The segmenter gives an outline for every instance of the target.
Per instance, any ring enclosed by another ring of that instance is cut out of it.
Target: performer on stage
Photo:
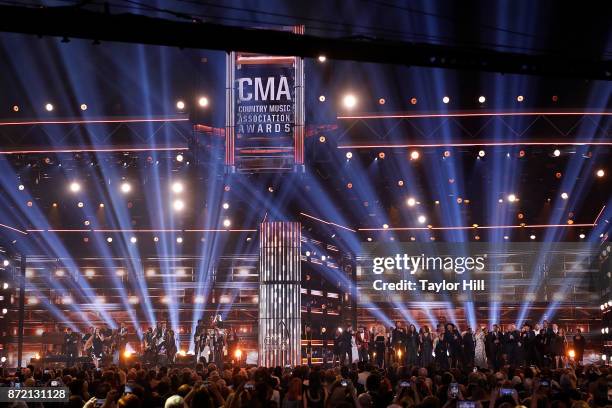
[[[178,349],[174,331],[170,329],[166,331],[164,342],[167,360],[168,364],[174,364],[177,352],[177,348]]]
[[[64,335],[63,346],[63,353],[67,358],[67,367],[72,367],[74,361],[78,356],[78,352],[79,334],[75,332],[74,333],[70,327],[67,327]]]
[[[99,361],[103,358],[104,354],[103,348],[105,339],[99,328],[95,327],[94,326],[92,333],[85,336],[88,336],[84,347],[85,351],[91,356],[95,367],[99,369]]]
[[[406,334],[406,355],[404,360],[408,366],[412,366],[417,364],[417,354],[419,338],[415,325],[410,324],[408,328],[408,332]]]
[[[433,360],[433,336],[428,326],[424,326],[424,328],[421,328],[422,331],[420,335],[421,366],[426,367],[432,364]]]
[[[356,341],[358,349],[359,361],[362,362],[367,363],[369,359],[368,357],[370,337],[369,333],[363,325],[359,330],[356,336]]]
[[[385,358],[386,340],[385,336],[384,327],[381,326],[377,331],[376,335],[374,339],[374,355],[377,366],[383,369]]]
[[[223,370],[224,350],[226,345],[225,342],[225,337],[219,328],[215,328],[212,340],[213,348],[213,358],[214,362],[220,370]]]
[[[206,344],[207,340],[207,333],[206,328],[202,319],[199,319],[194,334],[194,342],[195,346],[194,351],[196,357],[196,361],[200,361],[201,354],[203,354],[204,348]],[[208,362],[208,356],[204,356],[206,357],[206,362]]]
[[[153,361],[156,366],[159,362],[161,356],[166,354],[165,342],[166,334],[166,323],[162,323],[158,322],[153,332],[154,361]]]
[[[155,353],[154,339],[153,328],[149,327],[143,336],[143,340],[142,345],[143,355],[145,363],[150,363],[153,361]]]
[[[486,343],[485,345],[486,333],[486,329],[481,327],[477,331],[475,335],[475,366],[481,368],[487,368]]]
[[[575,352],[575,362],[581,366],[582,362],[586,345],[586,341],[584,337],[583,337],[581,333],[581,329],[578,328],[575,335],[573,337],[573,345]]]

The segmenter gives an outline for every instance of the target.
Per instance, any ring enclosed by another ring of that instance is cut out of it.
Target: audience
[[[486,369],[461,370],[456,368],[441,371],[434,367],[409,367],[395,364],[384,370],[367,363],[329,368],[300,366],[293,369],[252,367],[243,368],[226,365],[223,370],[212,364],[198,364],[195,368],[169,368],[147,369],[137,363],[126,369],[111,366],[102,370],[74,368],[41,370],[30,366],[4,378],[4,386],[17,382],[25,386],[50,386],[52,380],[70,389],[70,400],[65,403],[54,403],[47,406],[98,408],[257,408],[261,407],[324,408],[384,408],[388,407],[441,408],[510,408],[518,406],[534,408],[595,408],[612,406],[612,368],[592,365],[556,369],[529,367],[517,368],[506,365],[497,371]]]

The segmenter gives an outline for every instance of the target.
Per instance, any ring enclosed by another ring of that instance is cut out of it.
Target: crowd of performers
[[[464,332],[453,324],[438,324],[434,332],[426,325],[417,330],[413,324],[405,325],[398,321],[394,327],[387,328],[381,326],[369,328],[360,327],[355,331],[350,325],[344,329],[338,327],[333,338],[323,340],[323,358],[325,363],[373,362],[382,368],[394,363],[423,366],[435,365],[441,369],[469,367],[491,368],[497,370],[505,364],[517,366],[528,365],[558,368],[566,367],[571,357],[577,364],[582,362],[587,341],[578,327],[571,335],[566,334],[565,330],[545,320],[542,324],[525,324],[519,330],[513,323],[504,326],[495,324],[489,329],[481,326],[475,331],[468,327]],[[304,329],[305,345],[303,352],[308,359],[312,358],[311,333],[310,327]],[[326,349],[331,349],[331,362],[328,353],[324,353]]]
[[[62,346],[62,354],[67,357],[67,366],[72,366],[78,357],[84,356],[91,357],[96,369],[99,365],[101,360],[106,356],[111,356],[113,363],[118,364],[121,355],[124,351],[127,344],[128,329],[123,322],[120,327],[114,330],[106,326],[100,328],[92,326],[84,335],[74,331],[69,327],[65,330]]]
[[[62,354],[67,357],[67,365],[71,367],[79,356],[91,357],[93,363],[97,369],[102,360],[112,359],[113,364],[119,364],[127,345],[128,330],[123,322],[120,327],[113,330],[107,327],[91,327],[84,336],[68,327],[65,332],[62,347]],[[205,324],[203,320],[199,320],[194,333],[195,355],[198,362],[213,362],[222,367],[227,356],[234,356],[239,341],[236,330],[232,328],[223,329],[221,319],[217,316],[211,319],[210,324]],[[174,331],[163,322],[158,322],[155,328],[149,327],[143,334],[141,346],[143,363],[154,366],[174,364],[178,351],[178,342]]]

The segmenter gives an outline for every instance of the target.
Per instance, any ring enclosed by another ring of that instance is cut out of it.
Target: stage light
[[[417,98],[414,97],[410,99],[410,103],[413,105],[416,105],[418,101]]]
[[[383,223],[383,228],[386,229],[390,228],[389,227],[389,225],[385,223],[384,225]]]
[[[185,105],[184,101],[180,100],[176,102],[176,106],[178,110],[182,110],[185,109]]]
[[[319,55],[318,57],[318,61],[322,63],[326,61],[326,56],[324,55]]]
[[[184,350],[180,350],[178,353],[179,355],[183,357],[186,356],[186,351]]]
[[[439,200],[435,200],[434,203],[436,205],[440,205],[440,201]]]
[[[177,181],[172,184],[171,188],[174,193],[179,194],[183,192],[184,190],[184,186],[181,182]]]
[[[372,242],[372,238],[370,237],[368,237],[367,240],[368,242]]]
[[[3,315],[8,313],[8,309],[7,308],[3,308],[2,311],[2,313]]]
[[[406,202],[406,204],[410,207],[411,207],[415,206],[416,202],[416,199],[412,197],[409,197]]]
[[[269,186],[268,189],[269,192],[272,193],[274,192],[274,188],[273,186]]]
[[[379,152],[378,157],[378,158],[383,159],[385,158],[385,153],[383,152]]]
[[[3,261],[3,266],[6,267],[10,265],[10,261],[6,259]]]
[[[113,238],[111,237],[107,237],[107,239],[106,239],[108,243],[112,243],[113,242]]]
[[[346,154],[346,158],[349,159],[351,159],[353,156],[352,152],[347,152]]]
[[[79,192],[81,189],[81,185],[77,182],[72,182],[69,186],[70,191],[73,192]]]
[[[483,102],[484,104],[486,100],[485,96],[479,96],[478,101],[478,102],[482,104]]]
[[[128,302],[131,304],[138,304],[139,302],[139,298],[136,296],[131,296],[128,298]]]
[[[509,194],[507,198],[508,201],[510,202],[514,202],[518,199],[517,198],[515,194]]]
[[[420,224],[424,224],[426,221],[426,217],[424,215],[420,215],[417,220]]]
[[[41,328],[37,328],[35,332],[37,334],[35,335],[42,336],[44,332],[45,331]]]
[[[319,138],[319,142],[321,143],[325,143],[326,141],[326,137],[324,136],[320,136]]]
[[[130,192],[131,191],[131,187],[130,183],[126,182],[123,182],[120,187],[122,193],[126,194]]]
[[[444,150],[443,157],[446,158],[447,158],[451,156],[451,152],[447,150],[445,152]]]
[[[26,187],[22,184],[21,183],[18,187],[18,190],[23,191],[25,188]]]
[[[176,161],[178,162],[182,162],[184,161],[184,157],[183,154],[180,153],[176,155]]]
[[[121,277],[123,277],[125,275],[125,271],[122,269],[117,269],[115,273],[116,273],[116,276]]]
[[[580,239],[585,239],[586,235],[583,233],[582,232],[579,236]]]
[[[13,107],[13,111],[16,112],[20,111],[19,110],[19,106],[18,105],[14,105]]]
[[[28,304],[33,305],[39,304],[38,303],[39,301],[37,297],[33,296],[29,296],[31,297],[28,297]]]
[[[95,271],[91,269],[88,269],[85,271],[85,275],[90,278],[95,276]]]
[[[320,102],[325,102],[326,98],[324,95],[320,95],[318,99],[319,99]]]
[[[448,96],[444,96],[442,99],[442,101],[444,104],[448,104],[450,102],[450,98]]]
[[[132,354],[130,350],[125,350],[123,354],[124,358],[128,359],[129,358],[130,358]]]
[[[479,158],[480,157],[484,157],[486,153],[485,152],[484,150],[480,150],[478,153]]]
[[[6,282],[4,282],[3,285],[3,289],[5,290],[9,288],[9,284]]]
[[[604,177],[605,173],[606,172],[602,169],[598,169],[596,173],[596,176],[600,178]]]
[[[222,208],[226,210],[229,209],[229,203],[226,202],[222,204]]]
[[[204,303],[204,297],[200,295],[194,297],[194,303],[200,304]]]
[[[223,220],[223,225],[225,228],[229,228],[231,225],[231,220],[227,218]]]
[[[378,101],[378,102],[380,105],[384,105],[386,102],[387,101],[383,98],[380,98]]]
[[[100,203],[99,206],[99,208],[104,208],[105,207],[104,203]]]
[[[25,272],[26,278],[33,278],[35,274],[34,270],[32,269],[26,269],[26,274]]]
[[[530,239],[533,240],[537,239],[536,238],[536,235],[532,234],[531,236],[530,234]]]
[[[508,240],[509,238],[509,236],[504,236],[504,238],[503,236],[504,240]]]
[[[77,206],[80,208],[83,208],[84,207],[84,203],[82,202],[78,202]]]
[[[411,160],[418,160],[420,156],[420,153],[417,151],[415,150],[411,152],[410,155]]]
[[[95,301],[95,302],[99,304],[103,304],[106,303],[106,300],[104,296],[96,296]]]
[[[559,157],[561,153],[562,152],[558,149],[555,149],[553,152],[553,156],[555,157]]]
[[[52,207],[57,208],[58,206],[58,205],[55,201],[52,205]]]
[[[352,109],[356,106],[357,102],[357,98],[352,94],[346,94],[343,99],[343,103],[344,107],[348,109]]]
[[[327,259],[325,255],[322,255],[321,258],[322,261],[326,261],[326,259]]]
[[[569,196],[568,193],[564,192],[562,194],[561,192],[561,197],[563,200],[567,200]]]
[[[47,103],[45,106],[45,109],[49,112],[53,111],[54,107],[51,103]]]
[[[83,111],[87,110],[88,106],[85,104],[81,104],[80,107],[82,111]]]
[[[399,188],[400,187],[404,186],[404,181],[402,180],[398,180],[397,185],[398,183]]]
[[[134,244],[137,243],[137,238],[134,236],[133,235],[130,239],[130,242]]]
[[[198,103],[200,107],[207,107],[209,103],[208,98],[203,96],[198,99]]]
[[[605,329],[605,333],[608,334],[609,332],[609,327],[606,327]]]
[[[600,305],[600,309],[603,310],[605,309],[605,307],[602,303],[602,305]]]
[[[523,102],[524,100],[524,96],[522,95],[518,95],[516,99],[517,99],[518,102]]]
[[[183,243],[183,239],[182,237],[178,237],[177,236],[176,241],[178,244],[182,244]]]
[[[175,211],[181,211],[184,209],[185,205],[183,200],[179,199],[178,199],[173,202],[173,207]]]
[[[158,242],[159,241],[159,237],[156,236],[153,238],[154,242]]]

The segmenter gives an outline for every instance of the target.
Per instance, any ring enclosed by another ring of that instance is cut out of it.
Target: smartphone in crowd
[[[105,403],[106,400],[104,399],[96,399],[95,406],[96,407],[102,407]]]
[[[399,384],[400,387],[403,388],[407,388],[411,386],[411,383],[408,381],[401,381]]]
[[[475,408],[476,404],[474,401],[468,401],[462,400],[464,401],[458,401],[457,404],[457,408]]]
[[[459,394],[459,387],[458,383],[454,382],[449,384],[449,394],[451,397],[452,398],[457,398]]]
[[[246,383],[244,387],[245,389],[246,390],[253,390],[255,389],[255,385],[251,383],[247,383],[247,385]]]
[[[513,389],[507,388],[502,388],[500,391],[500,395],[503,396],[512,396],[513,394]]]
[[[342,379],[340,383],[342,385],[340,386],[347,387],[349,383],[348,384],[348,380],[344,379]]]

